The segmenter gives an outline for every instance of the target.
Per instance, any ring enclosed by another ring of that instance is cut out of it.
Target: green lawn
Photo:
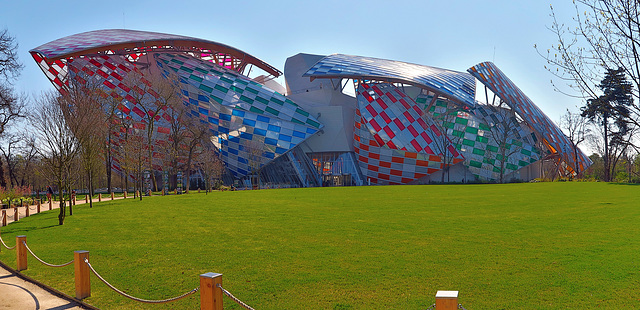
[[[459,290],[459,303],[469,310],[490,309],[640,309],[640,186],[599,183],[534,183],[498,185],[453,185],[323,188],[220,192],[102,202],[92,208],[78,206],[63,226],[57,226],[57,210],[33,216],[1,229],[4,240],[11,246],[17,234],[25,234],[33,251],[46,261],[58,264],[71,260],[75,250],[88,250],[94,267],[110,282],[127,293],[146,299],[161,299],[178,295],[198,286],[198,274],[209,272],[223,273],[223,287],[256,309],[424,309],[434,303],[436,290]],[[103,309],[153,309],[198,308],[199,295],[175,303],[156,306],[137,303],[119,296],[92,276],[92,295],[87,302]],[[73,296],[73,267],[49,268],[30,258],[26,274]],[[15,267],[15,252],[2,249],[0,260]],[[232,300],[225,298],[225,309],[240,309]]]

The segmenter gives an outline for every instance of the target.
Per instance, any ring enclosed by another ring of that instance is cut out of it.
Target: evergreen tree
[[[633,105],[632,90],[633,86],[627,79],[624,73],[624,69],[621,68],[617,69],[607,69],[605,76],[599,86],[604,94],[597,98],[587,100],[587,104],[581,110],[581,115],[587,118],[602,129],[604,147],[602,157],[604,161],[604,177],[605,181],[611,181],[611,173],[615,167],[614,161],[615,153],[614,148],[619,149],[624,149],[628,143],[628,136],[630,132],[631,109]]]

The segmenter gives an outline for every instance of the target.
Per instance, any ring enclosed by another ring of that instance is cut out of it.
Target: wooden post
[[[73,205],[75,206],[77,202],[77,199],[76,194],[72,194],[73,196]]]
[[[454,310],[458,309],[458,291],[437,291],[436,298],[436,310]]]
[[[26,270],[27,268],[27,250],[23,242],[26,242],[26,236],[24,235],[20,235],[16,237],[16,248],[17,262],[17,266],[16,270],[19,271]]]
[[[139,196],[139,192],[140,191],[136,190],[134,195],[134,199]]]
[[[25,211],[25,217],[29,217],[30,216],[30,212],[29,207],[27,204]]]
[[[41,211],[41,202],[38,198],[37,203],[37,213],[40,213]]]
[[[17,222],[19,219],[19,215],[18,208],[16,207],[14,207],[14,222]]]
[[[49,211],[52,210],[52,198],[49,198]]]
[[[7,219],[6,210],[2,210],[2,225],[3,227],[7,225]]]
[[[165,190],[163,187],[162,192],[162,196],[165,196]]]
[[[85,203],[89,203],[89,195],[87,195],[89,194],[85,195]]]
[[[218,285],[222,285],[222,274],[209,272],[210,273],[202,274],[200,276],[200,290],[201,310],[223,310],[223,294],[221,288],[218,287]]]
[[[114,192],[111,192],[111,200],[114,200]]]
[[[198,189],[198,193],[200,193],[201,189],[199,187]]]
[[[98,201],[101,202],[102,200],[102,196],[100,192],[98,196]]]
[[[124,191],[123,194],[124,199],[127,199],[127,191]]]
[[[76,299],[83,299],[87,297],[91,296],[90,271],[89,267],[85,261],[85,259],[89,260],[89,251],[74,251],[75,285]]]

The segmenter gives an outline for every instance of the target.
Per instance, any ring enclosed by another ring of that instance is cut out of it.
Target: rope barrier
[[[17,245],[12,247],[8,247],[5,243],[3,239],[0,236],[0,242],[1,242],[3,246],[9,250],[11,250],[15,249]]]
[[[464,310],[468,310],[462,306],[462,304],[458,304],[458,309]]]
[[[199,291],[199,287],[192,290],[186,293],[176,297],[162,300],[148,300],[134,297],[123,292],[119,290],[105,280],[102,276],[98,274],[86,258],[85,262],[96,277],[97,277],[110,288],[121,295],[128,298],[139,302],[157,304],[162,303],[166,303],[176,301],[186,297],[193,294],[198,291]]]
[[[426,309],[427,310],[431,310],[435,309],[436,305],[435,303],[433,304]]]
[[[41,263],[47,266],[52,267],[64,267],[69,265],[73,263],[75,261],[73,260],[71,261],[63,264],[57,265],[48,263],[44,261],[34,254],[34,252],[28,247],[27,243],[23,241],[24,246],[25,246],[29,253]]]
[[[248,310],[256,310],[245,303],[241,301],[228,291],[225,289],[219,284],[217,284],[217,287],[219,287],[225,295],[226,295],[241,306]]]

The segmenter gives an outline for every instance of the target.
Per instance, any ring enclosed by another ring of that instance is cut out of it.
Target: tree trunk
[[[128,170],[126,169],[123,170],[124,175],[124,179],[125,189],[127,192],[129,188],[128,185],[128,181],[129,177]]]
[[[604,162],[604,176],[605,182],[609,182],[611,181],[610,176],[610,159],[608,147],[609,147],[608,132],[608,119],[606,113],[603,118],[604,138],[604,154],[603,158]]]
[[[92,173],[90,172],[88,173],[89,189],[89,204],[91,209],[93,205],[92,203],[92,199],[94,190],[93,185],[93,180]]]
[[[0,187],[7,188],[7,185],[4,176],[4,170],[2,160],[0,160]]]
[[[193,152],[194,151],[190,150],[187,160],[186,171],[186,188],[185,192],[188,194],[189,193],[190,185],[191,166],[192,156]]]
[[[68,215],[72,216],[73,214],[73,203],[71,187],[69,184],[67,188],[67,193],[69,193],[70,197],[69,202],[69,206],[70,214]]]
[[[112,164],[111,143],[111,135],[109,132],[107,142],[106,163],[106,168],[107,184],[108,192],[111,193],[112,191]]]
[[[59,199],[60,203],[58,219],[59,219],[59,225],[63,225],[66,215],[66,210],[62,188],[62,181],[60,180],[58,181]]]

